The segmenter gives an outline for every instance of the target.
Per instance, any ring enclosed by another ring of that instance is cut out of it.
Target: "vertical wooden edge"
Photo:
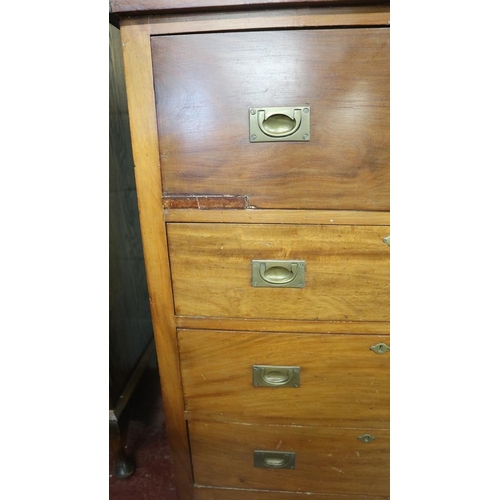
[[[163,214],[159,151],[158,144],[149,24],[143,20],[123,20],[121,26],[122,48],[124,59],[126,84],[140,221],[150,302],[161,382],[163,401],[178,493],[178,500],[193,500],[194,496],[190,456],[182,392],[172,291],[170,283],[170,270],[166,234]]]

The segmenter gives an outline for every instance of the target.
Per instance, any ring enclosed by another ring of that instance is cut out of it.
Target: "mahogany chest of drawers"
[[[120,17],[142,237],[167,424],[179,500],[298,500],[302,498],[342,500],[385,499],[389,496],[389,4],[313,1],[210,1],[111,0],[111,11]]]

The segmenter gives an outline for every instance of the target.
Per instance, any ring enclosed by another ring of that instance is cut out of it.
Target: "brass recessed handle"
[[[310,114],[311,110],[310,106],[295,106],[291,107],[271,107],[249,108],[249,134],[250,142],[278,142],[283,141],[306,142],[310,141]]]
[[[254,453],[254,467],[274,469],[295,469],[295,452],[281,452],[277,451],[255,450]]]
[[[259,273],[262,279],[266,282],[270,284],[285,284],[290,282],[294,280],[297,275],[298,269],[298,263],[292,263],[288,268],[284,266],[279,265],[275,265],[271,267],[267,267],[266,263],[261,263],[259,269]]]
[[[295,133],[299,128],[301,123],[302,115],[301,109],[293,109],[293,118],[282,112],[278,112],[267,114],[265,110],[259,110],[257,116],[257,120],[260,130],[265,134],[271,137],[286,137]]]
[[[305,286],[305,261],[279,260],[252,260],[252,286],[257,287],[286,287],[299,288]]]
[[[283,366],[261,365],[253,365],[252,370],[252,382],[255,387],[271,387],[296,388],[300,387],[300,374],[301,370],[300,366]]]

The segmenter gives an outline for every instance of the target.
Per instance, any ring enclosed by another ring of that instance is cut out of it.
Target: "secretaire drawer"
[[[188,423],[193,462],[194,480],[197,485],[287,491],[385,496],[389,494],[389,430],[372,430],[229,424],[196,421]]]
[[[389,420],[389,336],[239,332],[192,330],[178,330],[181,369],[186,410],[192,415],[198,417],[202,414],[227,420],[261,421],[297,424],[387,428]]]
[[[193,34],[153,37],[151,41],[163,191],[170,194],[207,194],[248,196],[248,204],[260,208],[389,210],[389,28],[280,30]],[[291,142],[290,132],[299,136]],[[268,142],[259,143],[261,134]]]
[[[316,226],[237,224],[192,224],[168,223],[167,228],[176,315],[188,316],[313,320],[389,321],[389,247],[382,241],[389,233],[388,226]]]

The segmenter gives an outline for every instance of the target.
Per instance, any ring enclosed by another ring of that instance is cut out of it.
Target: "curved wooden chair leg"
[[[114,473],[117,478],[124,479],[132,475],[135,470],[135,464],[127,455],[125,451],[126,439],[128,424],[128,418],[121,419],[113,418],[110,411],[110,418],[109,422],[110,428],[110,446],[113,453],[115,465],[114,466]]]

